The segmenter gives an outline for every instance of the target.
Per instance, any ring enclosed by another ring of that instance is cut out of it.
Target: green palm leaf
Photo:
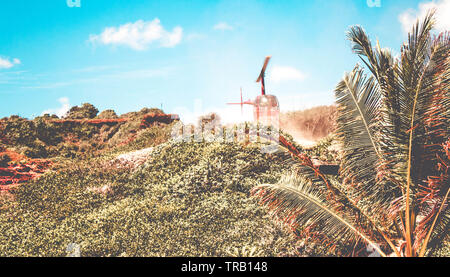
[[[386,215],[389,206],[399,193],[397,187],[391,183],[383,183],[377,182],[377,168],[382,157],[379,138],[376,136],[378,131],[381,127],[379,117],[380,117],[381,97],[378,86],[374,77],[365,77],[363,69],[357,67],[350,73],[346,74],[335,90],[336,96],[336,101],[339,106],[337,134],[343,145],[343,158],[341,166],[341,175],[350,180],[353,188],[353,198],[357,199],[361,198],[365,198],[367,203],[372,203],[365,208],[373,215],[381,216]]]
[[[322,190],[307,182],[297,175],[292,175],[284,178],[277,184],[271,185],[272,184],[259,185],[253,189],[252,194],[260,198],[261,203],[270,208],[271,212],[281,218],[285,219],[285,222],[296,228],[300,227],[305,228],[313,226],[321,226],[321,230],[329,239],[337,241],[353,241],[360,239],[374,247],[381,255],[385,256],[385,254],[371,238],[361,230],[356,228],[357,224],[352,218],[346,215],[344,211],[340,212],[338,206],[332,204]]]

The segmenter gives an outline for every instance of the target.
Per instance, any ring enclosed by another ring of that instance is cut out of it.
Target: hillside
[[[335,106],[318,106],[306,110],[285,112],[280,114],[280,128],[292,135],[297,141],[308,145],[312,145],[316,142],[332,133],[336,128],[337,111]]]
[[[115,118],[71,118],[60,119],[48,116],[31,120],[15,117],[2,119],[3,141],[4,171],[31,166],[38,161],[47,161],[46,167],[38,172],[24,170],[31,174],[15,185],[3,184],[8,189],[0,194],[0,256],[64,256],[70,253],[70,245],[79,247],[81,256],[266,256],[337,255],[315,244],[304,244],[304,238],[294,236],[284,225],[277,223],[255,199],[250,197],[250,191],[256,184],[276,182],[290,167],[285,153],[263,154],[258,144],[237,142],[223,143],[194,142],[184,143],[169,140],[171,121],[165,121],[163,112],[150,116],[147,109],[137,113],[131,113]],[[336,154],[326,150],[329,141],[309,151],[310,155],[334,161]],[[35,141],[25,134],[25,130],[36,137]],[[21,130],[11,137],[12,130]]]
[[[292,255],[295,251],[290,246],[295,239],[272,222],[255,200],[248,198],[250,188],[260,182],[275,181],[282,168],[278,165],[270,165],[256,147],[243,148],[238,145],[206,144],[202,143],[177,145],[169,143],[157,147],[148,161],[133,171],[107,166],[114,155],[74,164],[62,170],[49,173],[27,185],[19,187],[13,194],[14,203],[3,199],[0,217],[0,254],[8,256],[64,256],[69,243],[80,244],[82,256],[223,256],[235,252],[256,247],[256,255]]]
[[[131,146],[142,147],[148,147],[165,142],[169,137],[170,124],[177,120],[179,116],[164,114],[162,110],[145,108],[138,112],[127,113],[119,117],[110,109],[99,114],[97,109],[89,104],[85,104],[81,107],[74,106],[64,118],[59,118],[54,115],[44,115],[30,120],[16,116],[0,119],[0,189],[19,184],[39,176],[51,167],[66,160],[79,159],[84,159],[97,156],[106,151],[110,151],[114,149],[126,149]]]
[[[81,107],[74,106],[64,118],[59,118],[54,115],[43,115],[30,120],[16,116],[0,119],[0,149],[13,148],[17,152],[30,158],[45,158],[62,157],[71,158],[89,155],[102,150],[109,149],[126,144],[142,136],[154,126],[161,126],[169,124],[178,119],[177,115],[165,115],[162,110],[145,108],[138,112],[124,114],[119,117],[111,109],[98,114],[98,110],[90,104],[85,104]]]

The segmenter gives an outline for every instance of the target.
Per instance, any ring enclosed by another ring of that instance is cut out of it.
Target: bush
[[[3,121],[2,126],[0,130],[0,137],[6,138],[4,140],[11,144],[18,145],[31,145],[34,141],[37,135],[36,130],[32,121],[27,120],[27,119],[16,116],[12,116]]]
[[[262,154],[257,146],[244,147],[238,144],[202,143],[169,143],[155,147],[149,162],[132,172],[104,165],[113,157],[107,156],[67,165],[63,170],[46,174],[26,186],[22,186],[16,191],[14,208],[0,210],[0,256],[65,256],[68,243],[80,244],[81,256],[229,256],[233,249],[253,249],[261,256],[295,255],[295,238],[271,220],[264,208],[259,207],[255,200],[248,197],[250,188],[258,182],[274,182],[286,167],[281,162],[282,156]]]
[[[97,108],[91,104],[87,103],[84,103],[81,107],[75,106],[70,109],[66,116],[67,119],[92,119],[96,117],[98,113],[99,112]]]
[[[100,119],[117,119],[118,117],[114,110],[104,110],[106,111],[102,111],[97,117]]]
[[[46,145],[41,141],[37,139],[36,139],[32,145],[31,147],[25,147],[23,151],[23,154],[28,157],[33,158],[46,158],[48,157],[48,153]]]

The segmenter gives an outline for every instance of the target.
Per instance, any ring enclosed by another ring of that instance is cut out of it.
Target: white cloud
[[[288,81],[299,81],[303,80],[307,77],[304,73],[293,67],[287,66],[274,66],[271,71],[269,75],[270,80],[275,82]]]
[[[69,100],[67,97],[63,97],[57,100],[61,103],[61,107],[56,109],[50,109],[43,111],[41,115],[48,114],[55,114],[59,117],[61,118],[61,117],[65,116],[70,109],[70,105]]]
[[[227,31],[228,30],[233,30],[233,27],[225,22],[221,22],[217,24],[212,28],[215,30]]]
[[[13,63],[6,59],[4,59],[0,58],[0,68],[5,68],[7,69],[13,67]]]
[[[0,56],[0,69],[7,69],[11,68],[16,65],[21,64],[21,61],[19,59],[15,58],[11,61],[7,58],[1,58]]]
[[[176,27],[170,32],[164,29],[158,18],[157,18],[152,21],[147,21],[139,20],[133,23],[127,23],[118,27],[107,27],[100,35],[90,35],[89,41],[93,43],[100,43],[106,45],[121,45],[129,47],[136,50],[145,50],[151,43],[158,43],[160,47],[172,48],[181,42],[183,34],[183,29],[178,26]]]
[[[410,32],[411,28],[416,22],[418,18],[422,19],[427,13],[430,9],[436,9],[436,17],[437,21],[435,26],[438,31],[445,31],[450,30],[450,0],[436,0],[425,2],[420,3],[417,10],[413,9],[409,9],[400,14],[398,18],[402,26],[403,31],[406,33]]]

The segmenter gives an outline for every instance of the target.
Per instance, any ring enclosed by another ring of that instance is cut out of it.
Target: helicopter
[[[266,94],[265,83],[265,73],[269,62],[272,56],[266,56],[261,72],[256,81],[257,83],[261,82],[261,95],[258,95],[253,101],[251,100],[243,101],[242,88],[241,89],[241,99],[240,103],[226,103],[229,105],[241,105],[241,113],[243,109],[243,105],[253,105],[254,122],[260,122],[267,125],[278,125],[280,108],[278,100],[276,96],[268,94]]]

